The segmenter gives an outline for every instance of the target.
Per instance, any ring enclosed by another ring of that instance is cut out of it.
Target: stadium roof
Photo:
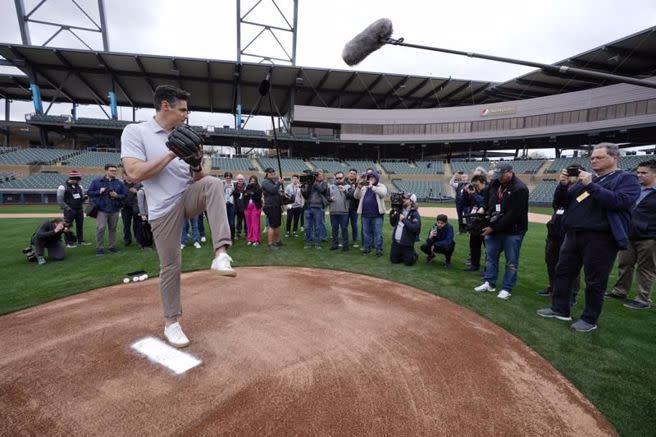
[[[152,107],[152,92],[158,84],[172,84],[192,92],[191,110],[209,112],[234,113],[238,87],[241,93],[242,113],[247,114],[255,109],[259,99],[258,88],[270,65],[214,60],[28,46],[0,43],[0,55],[26,74],[34,71],[44,100],[73,101],[83,104],[109,104],[107,94],[114,82],[119,106]],[[262,102],[257,114],[285,114],[293,104],[364,109],[391,109],[439,107],[497,102],[544,96],[607,85],[603,82],[588,79],[558,76],[537,70],[503,83],[408,75],[288,66],[274,66],[271,85],[274,108],[270,109],[268,101]],[[656,26],[558,62],[557,64],[641,78],[656,75]],[[0,98],[30,101],[29,78],[19,75],[0,75]]]
[[[656,26],[649,28],[555,63],[556,66],[565,66],[643,79],[652,77],[656,75]],[[604,81],[597,81],[578,77],[554,75],[540,70],[536,70],[527,74],[500,84],[490,86],[487,92],[490,99],[481,103],[487,103],[503,100],[515,100],[576,91],[611,84]]]

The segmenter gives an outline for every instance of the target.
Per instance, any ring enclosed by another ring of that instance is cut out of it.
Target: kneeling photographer
[[[29,261],[34,261],[34,255],[36,255],[36,260],[40,266],[47,263],[43,253],[48,249],[48,259],[57,261],[65,259],[65,251],[64,246],[61,240],[62,235],[67,234],[67,238],[76,238],[70,230],[62,218],[56,218],[45,222],[36,230],[31,239],[31,243],[34,247],[34,254],[31,247],[23,250]]]
[[[489,224],[489,217],[485,210],[485,196],[488,189],[486,175],[479,174],[472,177],[471,183],[465,189],[468,200],[469,212],[465,215],[469,236],[470,264],[464,271],[475,272],[480,270],[481,253],[481,249],[484,243],[483,231]]]
[[[415,194],[392,193],[391,198],[392,207],[389,218],[393,228],[392,239],[392,244],[390,254],[390,261],[393,263],[403,263],[409,266],[416,263],[418,256],[414,249],[414,245],[421,231],[421,219],[417,209]]]

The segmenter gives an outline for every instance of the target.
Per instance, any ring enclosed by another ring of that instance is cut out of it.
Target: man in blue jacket
[[[94,180],[88,189],[87,193],[93,203],[98,206],[98,214],[96,220],[96,255],[100,256],[104,254],[104,237],[105,229],[109,228],[108,239],[108,251],[114,253],[119,251],[115,246],[117,224],[122,203],[127,194],[127,190],[124,184],[120,180],[116,179],[117,171],[117,167],[112,164],[105,164],[105,176]]]
[[[629,238],[630,211],[640,194],[640,186],[635,175],[618,169],[619,150],[616,144],[602,143],[594,147],[591,157],[591,166],[596,175],[583,171],[579,172],[578,183],[570,187],[559,184],[553,197],[560,204],[567,205],[561,224],[566,236],[561,247],[553,285],[552,307],[537,310],[539,316],[567,321],[571,320],[571,308],[572,282],[583,265],[585,275],[586,289],[585,307],[580,319],[570,326],[577,332],[588,332],[597,328],[598,319],[601,313],[609,275],[612,269],[618,250],[628,248]]]
[[[454,233],[452,225],[448,223],[448,217],[442,213],[436,216],[436,221],[429,232],[429,233],[425,243],[419,247],[423,252],[427,254],[427,262],[430,262],[438,253],[445,254],[445,265],[447,268],[451,268],[451,258],[455,248]]]
[[[618,253],[618,279],[612,292],[606,294],[608,298],[626,299],[633,280],[633,273],[637,266],[638,282],[638,292],[635,299],[624,304],[628,309],[648,309],[651,305],[650,297],[652,288],[656,280],[656,160],[652,159],[639,164],[636,171],[641,187],[640,195],[632,209],[629,248]]]

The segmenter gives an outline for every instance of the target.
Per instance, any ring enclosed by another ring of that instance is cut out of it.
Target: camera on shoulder
[[[300,184],[305,185],[312,185],[315,181],[316,178],[314,174],[315,173],[309,172],[299,176],[299,180]]]

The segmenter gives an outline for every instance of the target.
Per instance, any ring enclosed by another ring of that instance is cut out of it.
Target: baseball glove
[[[166,146],[181,159],[190,165],[191,169],[195,171],[200,171],[202,159],[202,138],[188,126],[183,124],[176,127],[169,135]]]

